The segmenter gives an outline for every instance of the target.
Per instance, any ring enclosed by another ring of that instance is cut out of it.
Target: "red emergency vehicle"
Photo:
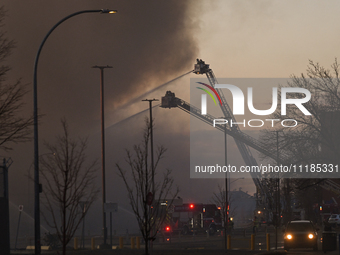
[[[210,235],[214,235],[214,234],[222,229],[222,219],[220,209],[214,204],[185,203],[181,205],[175,205],[169,213],[170,222],[166,222],[164,226],[165,226],[163,231],[168,232],[176,232],[180,231],[182,234],[197,233],[204,233],[208,231]]]

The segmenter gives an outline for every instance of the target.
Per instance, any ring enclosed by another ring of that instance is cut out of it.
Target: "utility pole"
[[[146,99],[141,101],[147,101],[149,102],[150,120],[150,136],[151,154],[151,170],[152,184],[151,182],[152,188],[152,192],[153,196],[155,195],[154,184],[154,165],[153,142],[153,127],[152,110],[152,102],[155,101],[160,101],[157,99]]]
[[[105,206],[106,200],[106,186],[105,181],[106,183],[105,174],[105,136],[104,115],[104,69],[107,68],[112,68],[112,66],[96,66],[98,65],[91,67],[100,69],[100,94],[101,116],[101,150],[102,172],[102,203],[103,225],[103,246],[107,245],[107,237],[106,218]]]
[[[277,185],[277,193],[276,202],[277,200],[276,209],[276,246],[275,246],[277,251],[278,241],[278,230],[280,219],[280,183],[279,174],[278,172]],[[276,131],[276,135],[277,151],[277,157],[276,162],[277,160],[277,166],[279,166],[279,139],[278,132],[280,131]]]
[[[4,157],[2,167],[0,164],[0,209],[1,207],[0,214],[0,223],[1,227],[0,236],[0,244],[1,254],[6,255],[10,255],[10,239],[9,206],[9,201],[8,174],[8,169],[11,164],[12,164],[12,160],[9,158],[7,161]]]
[[[154,181],[154,166],[153,141],[153,127],[152,108],[152,102],[155,101],[160,101],[157,99],[146,99],[141,101],[148,101],[149,103],[150,121],[150,135],[151,153],[151,175],[152,179],[151,183],[152,187],[151,186],[152,194],[152,200],[154,196],[155,198]],[[147,189],[148,185],[147,183],[148,177],[146,174],[146,190]],[[152,240],[150,244],[151,251],[153,247],[153,245]],[[151,228],[150,231],[151,235],[153,234],[153,230]],[[145,194],[151,194],[147,192],[149,191],[145,190]],[[147,217],[147,208],[145,208],[146,215]],[[146,172],[147,174],[147,170],[146,168]],[[145,220],[149,221],[148,219]],[[151,223],[149,222],[148,222],[149,224]]]
[[[227,234],[229,219],[229,214],[228,209],[229,205],[228,196],[228,173],[226,173],[225,184],[225,220],[224,227],[225,231],[224,235],[225,245],[225,250],[227,250]],[[225,124],[224,136],[225,146],[225,165],[227,168],[227,132],[227,128]]]

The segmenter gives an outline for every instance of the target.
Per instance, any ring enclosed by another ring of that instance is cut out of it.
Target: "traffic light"
[[[194,208],[194,204],[190,204],[189,206],[191,210],[192,209]]]
[[[165,230],[168,231],[170,231],[170,227],[168,226],[166,226]]]

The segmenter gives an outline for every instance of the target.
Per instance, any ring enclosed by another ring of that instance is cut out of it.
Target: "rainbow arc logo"
[[[219,101],[220,105],[222,105],[222,102],[220,97],[216,90],[211,86],[207,84],[201,82],[197,82],[197,83],[202,85],[208,88],[215,94]],[[204,88],[198,87],[195,88],[202,90],[208,94],[213,100],[215,104],[216,105],[217,105],[216,101],[212,93],[208,90]],[[203,96],[202,94],[202,98],[203,100]],[[202,105],[203,107],[203,104]]]

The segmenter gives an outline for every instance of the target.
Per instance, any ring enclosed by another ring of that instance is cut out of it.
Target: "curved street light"
[[[69,15],[62,19],[51,28],[46,35],[41,43],[36,56],[34,66],[33,90],[34,110],[33,116],[34,118],[34,167],[35,165],[34,172],[35,200],[34,214],[35,220],[35,255],[41,255],[40,229],[40,206],[39,195],[40,191],[39,176],[39,170],[38,137],[38,114],[37,91],[37,71],[40,54],[43,47],[47,39],[54,30],[62,23],[70,18],[80,14],[87,13],[95,13],[110,14],[117,13],[117,10],[102,9],[97,10],[87,10],[79,11]]]

